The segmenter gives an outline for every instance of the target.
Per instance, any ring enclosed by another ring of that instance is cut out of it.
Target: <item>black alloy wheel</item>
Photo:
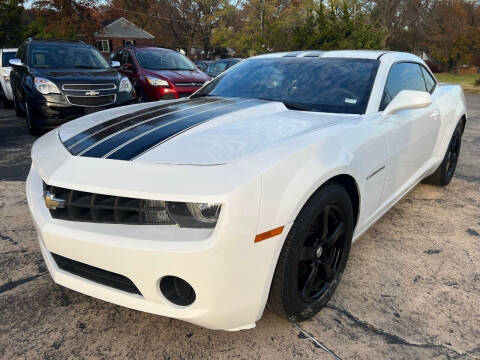
[[[298,264],[298,273],[297,282],[300,295],[304,302],[309,303],[313,302],[318,299],[325,293],[339,271],[341,263],[342,255],[345,250],[346,241],[351,241],[345,238],[345,215],[340,207],[333,205],[328,205],[323,210],[320,215],[310,227],[301,252]]]
[[[455,131],[453,135],[446,154],[447,164],[445,168],[447,178],[452,178],[454,174],[458,160],[460,152],[461,136],[461,132]]]
[[[349,194],[342,185],[332,182],[324,185],[314,193],[304,206],[294,222],[284,242],[274,273],[268,301],[269,308],[279,315],[291,321],[304,321],[317,313],[327,304],[337,287],[343,274],[348,259],[353,235],[354,223],[352,204]]]
[[[458,123],[453,133],[445,154],[444,158],[442,162],[434,173],[425,179],[424,182],[432,185],[441,186],[445,186],[449,184],[452,179],[454,175],[459,158],[461,147],[461,142],[465,124],[465,120],[461,119]]]

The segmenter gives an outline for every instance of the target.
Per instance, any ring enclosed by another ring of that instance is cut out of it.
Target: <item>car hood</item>
[[[211,79],[204,72],[197,70],[193,71],[183,70],[148,70],[148,73],[153,76],[160,76],[165,78],[170,81],[175,83],[178,82],[189,82],[202,83]]]
[[[332,114],[289,110],[280,102],[238,98],[217,98],[209,97],[194,99],[144,104],[97,113],[65,124],[59,130],[61,141],[71,154],[76,156],[156,163],[202,165],[211,165],[228,163],[275,148],[288,146],[289,141],[294,141],[319,130],[347,123],[360,118],[359,115]]]
[[[120,79],[120,76],[117,70],[113,69],[33,69],[33,74],[36,76],[46,78],[56,83],[84,83],[82,84],[97,83],[112,82],[116,84]]]

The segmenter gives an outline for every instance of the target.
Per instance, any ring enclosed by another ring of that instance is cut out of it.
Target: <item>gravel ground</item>
[[[0,358],[53,359],[93,358],[186,359],[290,359],[294,358],[311,359],[480,359],[480,96],[467,96],[470,118],[467,125],[456,175],[449,187],[441,188],[421,184],[414,189],[353,245],[348,265],[342,281],[328,307],[311,320],[295,325],[279,318],[267,310],[255,329],[233,333],[206,330],[180,321],[131,310],[98,300],[55,285],[48,275],[37,244],[25,197],[24,182],[30,165],[29,152],[34,138],[27,134],[24,120],[16,118],[12,109],[0,109]]]

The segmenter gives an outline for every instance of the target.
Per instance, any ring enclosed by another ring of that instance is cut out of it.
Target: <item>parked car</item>
[[[206,71],[207,75],[213,78],[217,76],[226,70],[239,62],[244,59],[236,58],[228,58],[230,59],[225,59],[217,61],[209,65]]]
[[[25,116],[28,129],[31,133],[38,133],[44,130],[53,128],[65,122],[87,114],[108,108],[128,104],[135,101],[135,95],[131,84],[127,77],[122,76],[110,65],[96,48],[81,42],[52,41],[28,39],[19,47],[15,59],[9,60],[13,67],[11,74],[11,81],[14,105],[17,116]]]
[[[425,62],[430,69],[433,73],[442,73],[443,71],[443,66],[441,63],[434,61],[430,60],[426,60]]]
[[[180,319],[208,328],[236,330],[254,327],[268,301],[271,310],[293,322],[310,318],[329,302],[344,272],[352,243],[421,180],[440,186],[448,185],[455,171],[467,112],[461,86],[439,84],[424,62],[416,56],[397,52],[369,51],[304,51],[261,56],[243,61],[199,90],[192,98],[129,107],[121,114],[110,110],[66,124],[36,141],[32,150],[33,163],[27,182],[27,196],[43,256],[54,281],[79,292],[131,308]]]
[[[0,49],[0,99],[6,107],[10,106],[12,99],[12,92],[10,82],[10,77],[11,67],[9,61],[14,58],[16,53],[17,49],[10,48],[8,49]]]
[[[213,63],[214,61],[203,60],[201,61],[196,61],[194,62],[195,64],[200,70],[205,72],[209,65]]]
[[[121,64],[119,71],[130,79],[137,93],[139,103],[143,102],[174,99],[189,96],[199,89],[205,82],[211,80],[208,76],[200,70],[185,56],[173,50],[154,47],[144,47],[126,46],[118,49],[111,54],[111,60],[117,61]]]

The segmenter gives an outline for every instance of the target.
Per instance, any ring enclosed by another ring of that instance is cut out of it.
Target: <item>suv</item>
[[[72,119],[107,108],[124,105],[135,101],[135,94],[132,86],[128,78],[121,75],[111,66],[119,66],[119,63],[110,65],[96,48],[81,42],[27,39],[19,48],[15,59],[9,60],[13,67],[11,74],[11,81],[14,105],[17,116],[25,116],[29,132],[33,134],[39,133],[44,129],[50,129]]]
[[[244,59],[238,58],[231,58],[227,59],[224,59],[213,62],[215,63],[210,64],[206,70],[207,75],[213,78],[217,76],[226,70],[239,62],[243,60]]]
[[[111,54],[111,60],[117,61],[121,64],[119,71],[130,79],[137,94],[139,102],[174,99],[189,96],[199,89],[206,82],[210,80],[208,76],[200,70],[186,57],[175,51],[167,49],[154,47],[144,47],[126,46],[118,49]]]
[[[14,58],[16,53],[17,49],[0,49],[0,100],[2,100],[5,106],[9,106],[12,99],[12,93],[10,83],[10,75],[11,67],[9,61]]]

